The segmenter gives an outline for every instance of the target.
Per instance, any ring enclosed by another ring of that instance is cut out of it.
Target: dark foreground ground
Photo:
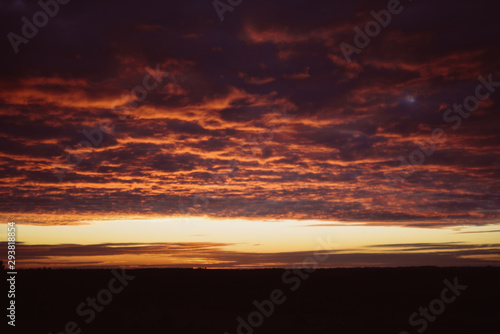
[[[279,269],[267,270],[211,270],[167,269],[117,270],[116,275],[110,270],[30,270],[18,271],[16,286],[16,328],[8,326],[7,333],[198,333],[246,333],[302,333],[373,333],[398,334],[405,330],[409,333],[472,334],[500,333],[500,268],[397,268],[393,269],[335,269],[293,272]],[[8,306],[5,286],[2,292],[3,311]],[[432,309],[420,314],[419,307]],[[254,305],[253,301],[258,301],[261,309]],[[413,324],[408,323],[413,314]],[[3,314],[4,324],[8,320]]]

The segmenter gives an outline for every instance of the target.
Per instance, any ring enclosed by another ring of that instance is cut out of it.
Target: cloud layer
[[[458,129],[442,118],[447,110],[475,93],[479,75],[500,81],[498,34],[500,27],[496,15],[499,5],[493,1],[404,2],[405,9],[349,64],[339,48],[341,42],[353,43],[354,29],[371,21],[370,11],[386,8],[386,1],[322,1],[311,3],[304,1],[244,2],[220,22],[210,1],[185,2],[72,2],[61,7],[58,14],[15,54],[7,38],[3,42],[0,84],[0,210],[4,219],[43,224],[66,224],[94,218],[149,217],[189,214],[221,217],[311,219],[438,227],[445,225],[480,225],[498,222],[500,202],[499,190],[500,152],[498,92],[491,94],[470,116],[462,117]],[[439,127],[447,137],[411,174],[391,186],[385,176],[403,172],[398,156],[408,158]],[[3,1],[0,24],[4,37],[9,32],[21,33],[21,16],[31,17],[39,8],[35,2]],[[130,92],[142,93],[136,87],[145,85],[145,77],[157,67],[168,75],[135,106]]]
[[[362,267],[379,266],[384,267],[407,266],[476,266],[497,265],[500,258],[499,244],[483,245],[467,245],[458,243],[373,245],[375,251],[369,252],[354,249],[347,252],[324,250],[319,253],[312,251],[269,253],[240,252],[224,250],[226,244],[216,243],[155,243],[151,244],[124,243],[120,244],[106,244],[84,245],[71,244],[51,245],[18,245],[21,267],[117,267],[195,267],[199,265],[210,268],[290,267],[294,266],[307,267]],[[0,243],[0,248],[6,250],[6,243]],[[392,252],[382,250],[389,248]]]

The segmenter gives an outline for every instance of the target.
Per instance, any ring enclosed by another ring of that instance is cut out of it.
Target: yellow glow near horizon
[[[498,232],[475,233],[478,232],[500,230],[500,225],[478,227],[456,226],[444,228],[413,228],[397,226],[376,226],[360,223],[342,223],[336,222],[293,220],[265,221],[238,219],[226,219],[222,220],[190,217],[184,220],[173,218],[137,220],[95,221],[83,225],[63,226],[17,225],[17,242],[35,245],[79,244],[83,245],[107,243],[188,243],[199,242],[232,244],[224,247],[224,250],[247,252],[288,252],[313,250],[317,245],[317,238],[330,236],[335,244],[334,249],[338,251],[349,251],[378,252],[391,248],[365,248],[371,245],[460,242],[467,244],[492,244],[498,240]],[[0,235],[3,241],[7,239],[7,228],[1,228]]]

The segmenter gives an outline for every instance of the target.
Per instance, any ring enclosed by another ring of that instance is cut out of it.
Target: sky
[[[17,264],[19,268],[168,267],[246,268],[285,267],[310,264],[311,254],[329,255],[315,265],[322,267],[394,266],[476,266],[500,264],[500,85],[499,4],[494,1],[359,1],[204,1],[47,1],[44,10],[37,1],[7,0],[0,2],[1,55],[0,78],[0,247],[7,255],[7,222],[16,222]]]

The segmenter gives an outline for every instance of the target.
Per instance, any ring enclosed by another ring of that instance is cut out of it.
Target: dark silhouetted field
[[[272,291],[279,288],[283,294],[279,299],[282,303],[266,309],[272,315],[264,317],[261,327],[240,329],[240,333],[271,333],[275,334],[308,333],[364,333],[398,334],[402,331],[416,333],[424,325],[411,326],[408,320],[411,314],[441,298],[446,279],[453,283],[455,278],[466,288],[432,320],[428,322],[424,333],[454,334],[465,333],[475,334],[500,333],[500,268],[425,268],[344,269],[320,269],[307,275],[303,269],[300,274],[287,272],[281,269],[245,270],[142,269],[125,271],[127,275],[135,276],[121,291],[111,294],[112,300],[108,302],[106,292],[100,294],[108,304],[99,312],[91,311],[86,301],[87,297],[95,297],[101,289],[109,289],[110,280],[115,277],[110,270],[18,270],[16,300],[17,306],[16,333],[64,333],[66,324],[74,320],[78,328],[68,325],[69,333],[112,333],[206,333],[231,334],[238,333],[237,317],[248,318],[248,314],[257,310],[253,302],[269,299]],[[118,291],[121,285],[117,280],[113,280],[111,287]],[[453,299],[453,292],[447,291],[444,298]],[[84,315],[76,314],[78,306]],[[254,314],[254,321],[260,321],[259,316]]]

